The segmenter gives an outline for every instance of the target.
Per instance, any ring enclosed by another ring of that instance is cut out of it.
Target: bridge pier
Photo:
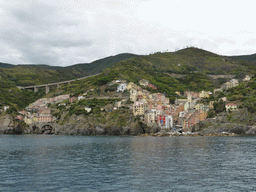
[[[47,95],[50,91],[50,87],[46,85],[46,93]]]
[[[57,84],[57,89],[60,89],[61,87],[61,85],[59,84]]]
[[[35,85],[34,90],[34,92],[38,92],[38,89]]]

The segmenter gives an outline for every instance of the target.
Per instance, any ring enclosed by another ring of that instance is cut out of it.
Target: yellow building
[[[194,108],[196,110],[202,110],[200,111],[208,112],[209,110],[209,105],[205,105],[202,103],[197,103]]]
[[[213,109],[215,107],[213,105],[215,101],[210,101],[209,105],[209,109]]]
[[[27,125],[33,124],[32,123],[32,119],[30,118],[26,118],[25,116],[24,121]]]
[[[126,86],[127,91],[128,90],[135,89],[135,91],[138,87],[135,83],[131,82]]]
[[[147,109],[147,105],[141,102],[137,101],[133,104],[133,112],[134,116],[140,115],[144,115]]]
[[[137,100],[138,93],[137,90],[133,89],[131,89],[130,92],[130,100],[134,102]]]
[[[32,120],[34,122],[38,122],[38,117],[33,117]]]
[[[208,114],[206,112],[202,111],[200,111],[199,116],[199,121],[202,121],[206,119]]]
[[[155,123],[156,117],[156,113],[152,111],[150,111],[146,113],[145,116],[145,123],[149,126]]]
[[[202,91],[199,93],[199,97],[202,98],[209,98],[209,92],[207,91]]]

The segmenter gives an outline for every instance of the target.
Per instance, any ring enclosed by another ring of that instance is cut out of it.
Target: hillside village
[[[207,119],[209,110],[213,109],[214,107],[215,100],[211,100],[215,94],[239,85],[239,81],[236,79],[232,79],[224,84],[219,89],[215,89],[212,91],[203,91],[199,92],[185,91],[184,93],[176,92],[177,97],[174,103],[170,104],[169,98],[165,97],[165,93],[151,93],[150,90],[157,92],[157,87],[149,82],[148,80],[143,79],[138,82],[138,85],[132,82],[127,83],[125,80],[114,80],[107,85],[110,87],[115,87],[115,92],[123,94],[123,97],[114,103],[109,110],[110,112],[118,109],[122,107],[126,107],[132,111],[133,115],[139,118],[141,122],[150,127],[157,126],[163,130],[174,128],[182,128],[184,131],[189,130],[198,123]],[[22,120],[28,125],[29,125],[39,122],[57,122],[58,118],[53,113],[54,109],[49,106],[54,106],[63,107],[68,110],[73,105],[81,100],[92,99],[89,93],[95,91],[92,89],[76,97],[69,94],[61,95],[50,98],[42,98],[31,104],[17,116],[16,119]],[[223,97],[218,100],[222,100],[225,104],[226,111],[237,111],[240,103],[229,102],[226,97]],[[83,110],[88,114],[92,113],[92,109],[88,106],[84,106]],[[250,81],[250,76],[247,75],[242,81]],[[4,110],[8,110],[8,106],[5,106]],[[101,108],[101,110],[106,110],[106,108]],[[203,102],[206,98],[207,102]]]

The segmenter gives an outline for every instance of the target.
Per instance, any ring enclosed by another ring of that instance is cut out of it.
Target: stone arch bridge
[[[39,122],[38,122],[30,125],[30,129],[31,129],[33,133],[40,134],[51,134],[55,133],[55,131],[56,123]]]

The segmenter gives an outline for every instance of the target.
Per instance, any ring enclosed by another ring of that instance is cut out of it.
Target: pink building
[[[159,100],[161,100],[161,95],[162,97],[161,93],[157,93],[157,100],[161,101]]]
[[[153,89],[156,90],[157,90],[157,87],[156,86],[152,84],[148,84],[148,87]]]
[[[199,94],[200,95],[198,92],[186,91],[185,90],[185,95],[188,97],[189,94],[192,98],[199,98]]]
[[[137,97],[138,99],[142,99],[144,97],[142,95],[138,95]]]
[[[153,109],[152,101],[149,101],[148,104],[148,110],[151,111],[149,110]]]
[[[38,118],[38,122],[52,122],[53,120],[53,116],[49,115],[51,116],[39,116]]]
[[[20,121],[24,119],[23,118],[21,115],[19,115],[15,117],[15,119],[20,120]]]
[[[69,97],[69,102],[72,103],[76,101],[77,99],[77,97],[71,97],[70,99]]]
[[[157,105],[156,110],[163,111],[163,106],[161,105]]]

